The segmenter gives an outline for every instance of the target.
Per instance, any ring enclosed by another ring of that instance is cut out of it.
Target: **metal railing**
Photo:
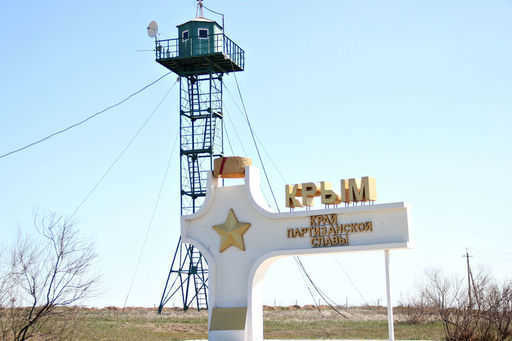
[[[245,52],[234,42],[224,34],[217,34],[209,35],[205,38],[201,38],[196,36],[189,37],[188,39],[179,38],[163,40],[157,40],[155,48],[157,60],[165,59],[169,59],[181,57],[191,57],[207,55],[217,53],[222,53],[227,56],[236,65],[243,69],[244,69],[245,57]]]

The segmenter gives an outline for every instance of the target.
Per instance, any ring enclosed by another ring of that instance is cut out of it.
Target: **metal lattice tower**
[[[200,16],[178,26],[179,38],[155,41],[156,61],[178,75],[180,84],[180,101],[179,105],[180,125],[180,167],[181,215],[193,214],[200,208],[205,199],[208,175],[213,169],[213,160],[224,155],[223,140],[223,84],[222,79],[225,73],[244,71],[245,52],[224,34],[222,27],[214,21]],[[172,258],[172,262],[158,309],[159,313],[173,296],[180,295],[184,310],[191,307],[199,309],[208,308],[207,290],[208,286],[208,267],[205,259],[193,245],[182,242],[180,237]]]

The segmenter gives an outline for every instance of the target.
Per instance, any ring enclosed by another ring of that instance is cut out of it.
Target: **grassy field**
[[[75,319],[75,327],[70,340],[107,340],[111,341],[174,340],[207,339],[207,311],[192,311],[184,312],[173,309],[166,309],[162,315],[157,315],[154,309],[140,308],[128,308],[124,310],[112,307],[103,309],[80,309]],[[274,308],[269,306],[264,313],[264,321],[265,339],[387,339],[387,333],[386,312],[384,308],[351,308],[343,310],[344,318],[329,309],[316,310],[309,308],[287,307]],[[440,340],[442,333],[441,324],[437,321],[419,324],[412,324],[405,321],[405,316],[396,313],[395,332],[397,339],[420,340]]]

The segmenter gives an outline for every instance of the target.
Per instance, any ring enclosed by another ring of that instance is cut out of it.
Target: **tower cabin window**
[[[199,28],[198,31],[198,35],[199,39],[207,39],[208,37],[208,29],[203,28]]]
[[[189,31],[187,30],[185,31],[183,31],[182,34],[182,39],[183,41],[187,41],[189,38]]]

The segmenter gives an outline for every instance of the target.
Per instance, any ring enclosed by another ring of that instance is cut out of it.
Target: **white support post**
[[[389,265],[390,253],[389,249],[384,251],[385,255],[385,260],[386,282],[387,305],[388,327],[389,341],[395,341],[394,331],[393,316],[392,304],[391,299],[390,276]]]

